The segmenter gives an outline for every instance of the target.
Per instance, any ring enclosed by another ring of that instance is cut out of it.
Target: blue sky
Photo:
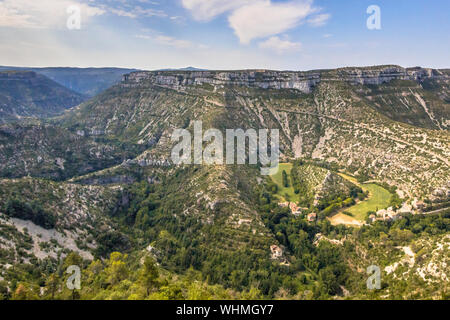
[[[31,66],[60,66],[95,67],[108,66],[140,68],[150,70],[169,67],[176,68],[191,66],[212,69],[243,69],[256,68],[288,70],[300,70],[385,64],[449,68],[450,36],[450,1],[446,0],[264,0],[86,0],[0,0],[0,65]],[[366,11],[370,5],[377,5],[381,11],[381,30],[368,30],[366,22],[370,15]],[[81,29],[67,29],[67,21],[75,11],[66,12],[72,6],[79,8]]]

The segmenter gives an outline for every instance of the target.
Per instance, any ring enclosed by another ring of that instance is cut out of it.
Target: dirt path
[[[433,214],[437,214],[439,213],[450,209],[450,207],[446,207],[444,208],[443,208],[432,211],[422,213],[422,214],[429,215]]]
[[[338,213],[328,218],[332,225],[337,225],[342,224],[347,225],[360,227],[360,226],[364,225],[364,223],[354,218],[344,214],[342,212],[338,212]]]

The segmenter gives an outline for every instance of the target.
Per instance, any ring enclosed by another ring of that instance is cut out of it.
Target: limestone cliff
[[[397,66],[377,66],[379,67],[355,68],[344,68],[333,70],[324,70],[300,72],[284,71],[256,70],[226,71],[154,71],[156,72],[143,71],[135,72],[130,74],[124,75],[123,79],[122,86],[127,87],[133,87],[147,84],[151,84],[178,89],[188,85],[196,85],[209,84],[215,86],[243,86],[267,89],[296,89],[305,93],[310,93],[313,87],[321,82],[332,81],[345,81],[352,84],[371,85],[378,85],[395,80],[407,80],[419,82],[429,79],[450,81],[450,75],[445,70],[441,70],[422,68],[404,68]]]

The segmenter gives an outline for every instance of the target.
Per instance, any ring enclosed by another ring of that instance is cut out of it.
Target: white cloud
[[[312,6],[312,1],[304,0],[306,1],[299,0],[286,3],[273,3],[269,0],[264,1],[259,1],[253,4],[247,5],[235,10],[229,18],[230,26],[233,28],[241,43],[247,44],[253,39],[258,38],[262,38],[282,33],[297,26],[308,16],[316,11]]]
[[[163,11],[149,8],[145,8],[145,9],[139,6],[135,6],[137,7],[129,8],[111,8],[107,9],[113,14],[120,16],[132,18],[143,17],[141,16],[150,17],[154,17],[152,16],[161,17],[167,17],[168,15]]]
[[[87,0],[4,0],[0,2],[0,27],[33,28],[65,28],[67,20],[70,15],[67,12],[67,7],[76,6],[80,8],[81,18],[81,25],[85,25],[92,17],[109,13],[118,16],[131,18],[146,17],[167,17],[167,14],[161,10],[130,5],[124,2],[118,6],[111,6],[103,4],[99,4],[95,6],[93,1]],[[152,3],[141,0],[140,2],[147,3]]]
[[[179,48],[188,48],[192,46],[192,42],[186,40],[182,40],[178,39],[168,36],[162,35],[160,35],[155,38],[155,40],[159,43],[165,45],[174,47]]]
[[[121,9],[111,8],[110,11],[113,14],[119,16],[131,18],[136,18],[137,16],[136,14],[130,11],[128,11]]]
[[[58,27],[65,28],[68,17],[67,8],[73,6],[77,6],[80,8],[82,24],[86,23],[92,16],[102,15],[105,11],[102,9],[89,4],[71,0],[41,0],[37,1],[31,0],[5,0],[0,3],[0,27],[31,28],[41,28]]]
[[[284,32],[293,28],[304,22],[311,15],[319,11],[319,8],[313,7],[313,0],[293,0],[282,2],[275,2],[268,0],[182,0],[183,6],[190,11],[195,19],[201,21],[208,21],[221,14],[228,13],[228,20],[230,26],[243,44],[248,44],[252,39],[270,37]],[[312,25],[316,26],[325,24],[329,17],[329,14],[321,14],[312,17],[308,22]]]
[[[158,34],[146,35],[148,34],[143,34],[135,35],[136,38],[154,41],[155,42],[161,45],[172,47],[180,49],[184,49],[191,48],[195,47],[195,44],[193,42],[186,40],[179,39],[169,36],[163,34],[157,33]],[[199,45],[198,48],[203,48],[203,45]]]
[[[196,20],[203,21],[207,21],[219,15],[224,13],[238,8],[253,2],[258,2],[261,0],[182,0],[182,4],[186,9],[190,10],[193,16]]]
[[[307,22],[312,26],[317,27],[325,25],[331,16],[332,15],[326,14],[318,14],[320,15],[316,15],[310,18],[309,18]]]
[[[29,18],[30,20],[30,16],[19,12],[17,9],[12,8],[8,8],[4,3],[0,3],[0,26],[25,26],[29,27],[31,23],[30,24]]]
[[[272,36],[274,37],[271,37],[265,41],[259,43],[259,47],[263,49],[268,49],[277,52],[278,54],[287,53],[285,52],[299,51],[301,48],[301,43],[297,42],[292,42],[288,40],[283,40],[276,36]]]

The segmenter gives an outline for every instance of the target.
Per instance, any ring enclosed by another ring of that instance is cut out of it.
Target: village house
[[[278,206],[283,207],[289,207],[290,210],[293,215],[298,216],[302,213],[302,208],[298,207],[299,206],[295,203],[291,202],[283,202],[278,204],[280,205]]]
[[[412,205],[407,203],[406,201],[405,204],[404,202],[402,206],[398,211],[398,213],[402,214],[411,213],[413,209]]]
[[[394,211],[392,207],[388,207],[390,208],[380,210],[376,212],[377,218],[377,220],[389,221],[393,220],[394,221],[400,218],[400,214],[398,212]]]
[[[307,218],[308,222],[313,222],[317,220],[317,213],[311,213],[307,215]]]
[[[321,233],[317,233],[314,238],[313,243],[313,245],[317,247],[320,243],[320,241],[324,240],[336,245],[342,245],[346,239],[346,237],[345,237],[341,240],[336,239],[332,239],[328,238]]]
[[[423,211],[425,209],[426,205],[423,201],[415,201],[413,202],[413,206],[416,210],[420,211]]]
[[[299,207],[294,203],[290,203],[289,207],[291,211],[292,214],[296,216],[300,215],[302,212],[300,207]]]
[[[272,255],[272,259],[278,259],[282,257],[283,253],[282,249],[280,247],[276,245],[272,245],[270,248]]]

